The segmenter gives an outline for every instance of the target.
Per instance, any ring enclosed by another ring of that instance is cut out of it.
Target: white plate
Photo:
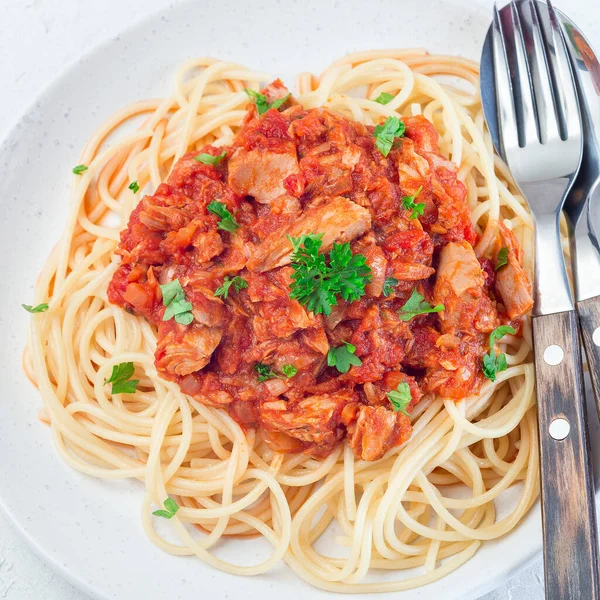
[[[0,503],[32,546],[66,577],[96,598],[154,599],[203,597],[214,598],[276,598],[319,599],[340,597],[316,590],[301,581],[284,565],[264,576],[241,579],[211,569],[196,559],[169,556],[156,548],[146,539],[140,525],[141,484],[134,482],[99,482],[71,470],[55,454],[49,433],[36,419],[41,400],[23,375],[20,362],[29,317],[19,305],[32,299],[32,284],[65,222],[71,167],[77,163],[78,152],[94,129],[117,108],[136,99],[164,94],[170,88],[173,69],[190,56],[209,54],[243,63],[293,83],[299,70],[319,71],[342,54],[359,49],[426,46],[430,51],[478,58],[482,39],[491,15],[491,2],[404,0],[304,0],[298,3],[281,0],[239,3],[234,0],[185,3],[146,20],[95,51],[68,70],[41,95],[0,146],[0,247],[3,257],[0,314],[4,342],[0,348],[0,379],[3,384],[0,414]],[[439,597],[445,600],[472,599],[495,587],[536,558],[541,546],[540,510],[536,507],[512,535],[485,545],[464,567],[437,583],[401,594],[404,600]],[[239,562],[254,562],[266,549],[260,541],[231,542],[225,552]],[[591,413],[595,443],[600,438],[595,417]]]

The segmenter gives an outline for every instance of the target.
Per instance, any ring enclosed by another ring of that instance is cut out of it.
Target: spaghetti
[[[413,408],[411,438],[376,461],[359,460],[345,443],[321,460],[302,454],[280,454],[270,449],[259,430],[244,431],[226,412],[202,404],[159,376],[154,365],[156,327],[108,302],[106,289],[120,262],[115,252],[121,231],[141,196],[127,185],[134,180],[141,188],[157,188],[184,153],[210,145],[230,144],[246,113],[247,97],[243,90],[269,78],[237,65],[209,59],[196,59],[185,63],[177,73],[174,94],[163,100],[144,100],[118,112],[93,135],[80,156],[87,169],[74,178],[67,227],[38,279],[34,301],[49,303],[48,311],[33,317],[24,364],[29,377],[38,386],[44,402],[41,419],[50,424],[56,448],[68,464],[86,474],[105,479],[136,478],[145,485],[141,522],[151,541],[161,548],[176,555],[195,555],[213,567],[237,575],[263,574],[283,559],[301,578],[322,589],[348,593],[396,591],[420,586],[444,576],[468,560],[483,542],[510,533],[536,500],[538,472],[534,387],[529,322],[525,320],[522,337],[506,335],[501,342],[509,367],[484,384],[479,394],[458,402],[429,395]],[[431,56],[421,50],[358,52],[334,63],[319,77],[300,75],[297,100],[307,109],[321,106],[370,126],[391,115],[424,115],[438,130],[440,151],[457,165],[459,179],[466,185],[468,202],[479,241],[475,251],[483,255],[492,241],[485,228],[490,221],[500,221],[513,232],[524,251],[526,270],[531,271],[533,223],[523,198],[519,195],[504,164],[494,154],[477,92],[478,70],[472,62],[454,57]],[[267,560],[252,566],[233,565],[217,557],[213,550],[224,537],[247,538],[261,535],[273,547]],[[114,365],[133,361],[139,384],[135,393],[111,396],[105,384]],[[176,498],[179,508],[169,523],[181,540],[176,545],[161,537],[155,528],[151,505],[161,507],[168,496]],[[508,516],[497,520],[495,503],[510,486],[518,486],[520,498]],[[315,546],[323,538],[335,550],[326,555]],[[373,101],[383,92],[394,96],[386,105]],[[383,580],[377,573],[398,570],[398,578]],[[330,525],[335,522],[343,535],[332,538]]]

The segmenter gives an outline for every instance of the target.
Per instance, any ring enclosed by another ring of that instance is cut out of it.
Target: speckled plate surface
[[[284,565],[263,576],[242,579],[213,570],[194,558],[172,557],[152,546],[140,527],[141,484],[134,482],[106,482],[94,480],[71,470],[56,456],[49,431],[36,420],[41,400],[22,373],[20,360],[29,318],[19,305],[32,298],[32,284],[64,224],[69,190],[70,170],[88,136],[111,113],[128,102],[169,92],[174,68],[189,57],[207,54],[240,62],[293,83],[298,71],[319,71],[336,58],[350,51],[375,48],[425,46],[431,51],[477,58],[492,13],[490,0],[325,0],[241,2],[221,0],[182,4],[150,18],[97,49],[69,69],[30,108],[0,146],[0,245],[3,255],[2,271],[0,373],[3,389],[0,410],[0,503],[23,535],[48,562],[94,598],[118,598],[151,600],[204,597],[214,599],[321,599],[338,597],[307,586]],[[470,600],[494,588],[531,561],[541,550],[540,508],[536,508],[510,536],[484,546],[467,565],[435,584],[401,594],[404,600],[436,598]],[[219,553],[241,563],[253,563],[268,552],[267,545],[260,541],[227,544]],[[500,516],[512,503],[510,495],[497,505]],[[599,440],[596,419],[592,438]]]

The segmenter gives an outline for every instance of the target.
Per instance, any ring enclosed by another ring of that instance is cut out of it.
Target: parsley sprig
[[[377,125],[374,130],[374,136],[376,140],[376,145],[383,155],[387,157],[393,145],[395,138],[402,137],[405,131],[405,124],[397,117],[391,116],[388,117],[383,125]]]
[[[45,312],[49,307],[50,306],[46,303],[42,303],[35,306],[30,305],[22,304],[22,307],[28,312],[32,314]]]
[[[214,156],[210,154],[206,153],[202,153],[195,157],[194,160],[202,163],[211,165],[216,166],[224,159],[226,155],[226,151],[223,151],[220,155]]]
[[[237,292],[248,287],[248,283],[240,276],[234,276],[232,279],[227,276],[224,279],[223,284],[215,290],[214,295],[217,297],[221,296],[225,299],[227,299],[231,286],[233,286],[234,290]]]
[[[375,100],[375,102],[385,105],[392,101],[395,97],[394,95],[384,92],[382,92]]]
[[[217,201],[212,201],[207,206],[207,210],[220,218],[217,228],[232,233],[239,229],[239,225],[224,203]]]
[[[351,366],[361,366],[362,362],[360,358],[355,355],[356,349],[354,345],[344,341],[342,346],[330,348],[327,357],[327,362],[328,366],[335,366],[340,373],[347,373]]]
[[[497,263],[495,269],[496,273],[498,271],[508,264],[508,255],[509,251],[507,247],[502,247],[499,251],[497,255]]]
[[[393,277],[387,277],[384,282],[382,293],[384,297],[388,298],[394,291],[394,287],[399,284],[399,280]]]
[[[287,378],[292,378],[297,372],[297,368],[292,364],[284,364],[281,369],[282,373],[281,375],[272,370],[270,365],[262,363],[256,363],[254,367],[257,374],[257,381],[262,382],[276,378],[284,379]]]
[[[484,376],[494,382],[498,373],[507,369],[507,363],[505,354],[503,353],[496,355],[494,348],[495,342],[501,339],[504,335],[509,334],[514,335],[516,332],[514,327],[504,325],[494,329],[490,335],[489,342],[490,352],[483,355],[483,360],[482,369]]]
[[[294,377],[297,373],[298,369],[292,364],[287,363],[289,364],[284,364],[281,369],[282,373],[285,377],[290,378]]]
[[[80,165],[75,166],[72,170],[73,173],[77,175],[81,175],[84,171],[88,170],[88,166],[84,164],[80,164]]]
[[[403,321],[409,321],[414,317],[418,315],[432,313],[436,313],[444,310],[445,308],[442,303],[432,307],[415,288],[407,302],[403,305],[399,314],[399,318]]]
[[[104,383],[105,385],[109,383],[112,384],[111,389],[111,394],[129,393],[133,393],[136,391],[139,380],[132,380],[130,379],[135,370],[133,362],[125,362],[113,366],[110,378],[106,379]]]
[[[411,214],[409,215],[409,219],[418,219],[419,216],[424,214],[425,203],[415,203],[415,200],[419,195],[422,190],[422,186],[420,186],[415,194],[408,196],[404,196],[402,201],[403,207],[407,210],[412,210]]]
[[[291,264],[294,269],[291,287],[292,292],[290,297],[297,300],[315,314],[331,314],[331,306],[336,305],[338,296],[349,302],[355,301],[365,294],[365,285],[371,281],[371,270],[364,255],[352,253],[349,243],[334,243],[328,257],[319,253],[322,243],[323,234],[310,234],[296,238],[288,236],[293,247],[291,258]]]
[[[401,412],[407,416],[410,416],[406,409],[412,399],[411,390],[407,382],[401,382],[397,387],[397,389],[389,392],[386,395],[390,402],[395,413],[396,412]]]
[[[185,295],[184,291],[178,279],[175,279],[169,283],[160,286],[163,299],[163,304],[166,308],[162,321],[167,321],[174,317],[176,322],[183,325],[190,325],[194,318],[192,312],[193,304],[187,301]]]
[[[165,511],[161,509],[153,512],[152,514],[156,516],[162,517],[167,519],[171,519],[178,511],[180,507],[172,498],[168,497],[164,502]]]
[[[291,93],[269,104],[265,95],[250,89],[246,89],[244,90],[250,99],[256,106],[258,114],[261,115],[266,112],[271,108],[275,109],[279,109],[287,100],[291,95]]]
[[[138,192],[140,188],[138,181],[132,181],[128,187],[134,194]]]

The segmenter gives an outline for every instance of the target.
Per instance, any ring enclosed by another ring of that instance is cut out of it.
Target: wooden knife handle
[[[577,308],[584,345],[598,414],[600,417],[600,295],[583,301],[577,302]]]
[[[550,600],[600,600],[594,484],[590,456],[587,416],[583,386],[578,320],[574,311],[533,317],[538,412],[546,597]]]

